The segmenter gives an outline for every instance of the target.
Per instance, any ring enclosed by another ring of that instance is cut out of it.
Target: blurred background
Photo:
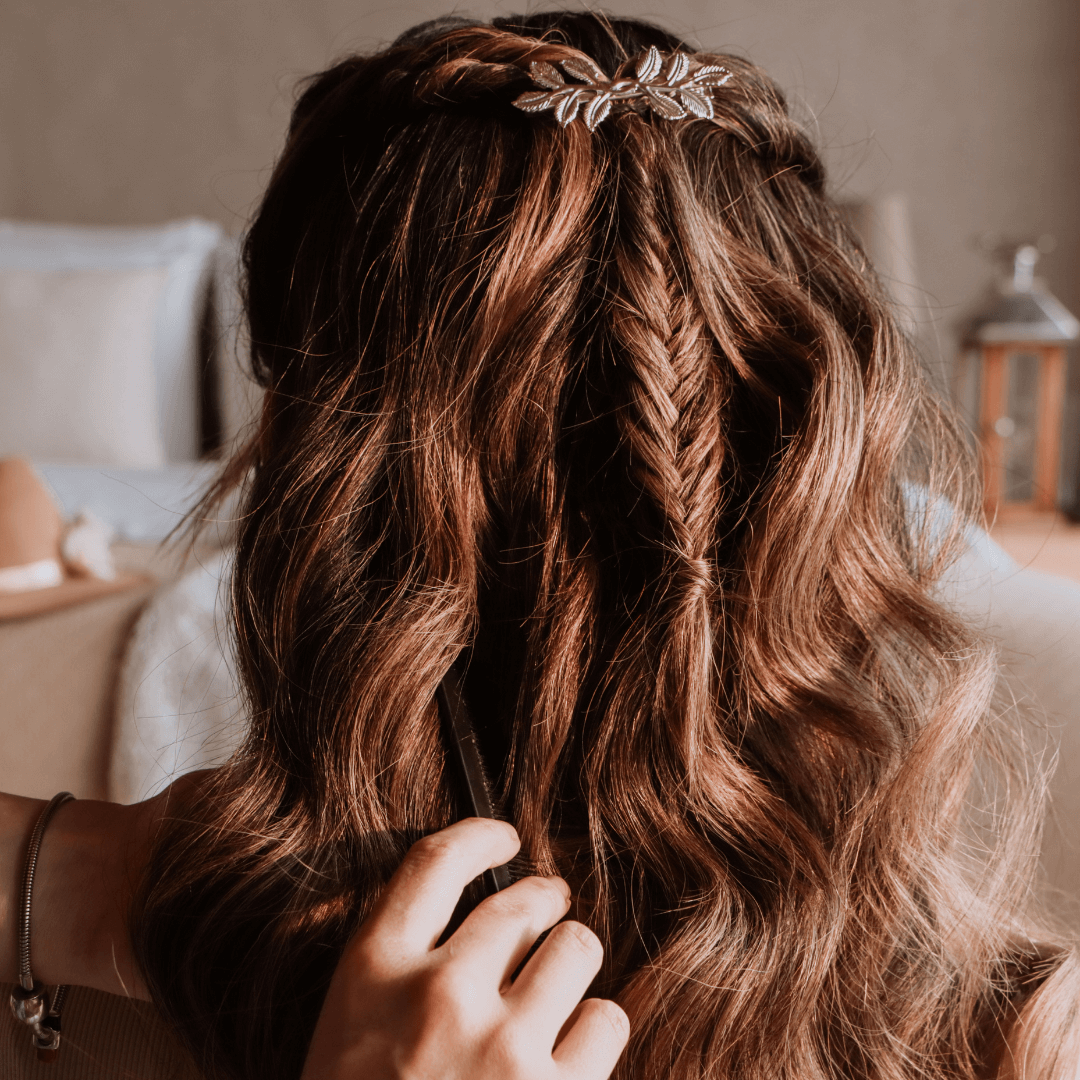
[[[0,11],[0,453],[32,457],[67,523],[89,505],[104,519],[122,570],[145,574],[144,585],[95,604],[0,624],[0,788],[45,796],[60,788],[135,799],[171,774],[228,752],[229,737],[207,750],[206,732],[222,732],[235,712],[225,658],[215,648],[215,587],[223,564],[208,558],[209,577],[174,590],[184,568],[147,555],[214,467],[204,460],[241,432],[254,400],[236,366],[235,246],[278,154],[299,80],[350,51],[378,48],[415,23],[451,11],[483,18],[520,12],[521,4],[486,1],[454,9],[442,0],[2,0]],[[1014,579],[1017,565],[1080,578],[1080,529],[1066,515],[1080,509],[1080,374],[1065,319],[1059,341],[1009,360],[1008,342],[1030,338],[998,309],[1016,296],[1011,253],[1026,242],[1039,260],[1019,291],[1052,292],[1065,314],[1080,312],[1080,4],[1075,0],[667,0],[622,0],[611,12],[654,19],[697,46],[743,54],[769,70],[824,153],[833,186],[898,302],[931,376],[1003,455],[1023,447],[1046,477],[1047,506],[1020,484],[1013,526],[1002,512],[995,534],[1015,557],[993,604],[1012,589],[1017,612],[999,636],[1016,655],[1019,684],[1049,686],[1037,696],[1074,744],[1057,784],[1067,809],[1080,791],[1080,587],[1061,578]],[[138,357],[132,329],[117,385],[134,388],[128,415],[86,404],[101,381],[90,344],[106,342],[139,295],[157,297],[158,311]],[[66,289],[76,305],[52,383],[13,346],[4,312],[28,341],[59,325],[55,296]],[[66,392],[71,417],[81,408],[100,429],[81,442],[40,440],[39,433],[79,434],[57,404]],[[1055,871],[1059,886],[1080,897],[1080,830]],[[103,267],[120,276],[111,285],[45,278]],[[198,695],[185,703],[179,689],[197,663],[208,665]],[[180,714],[187,728],[146,731],[147,717]],[[987,495],[992,515],[1011,489]],[[1030,621],[1058,605],[1059,617]],[[159,661],[177,655],[171,675]]]
[[[738,52],[763,65],[788,92],[795,112],[814,130],[831,169],[833,188],[843,198],[865,200],[901,194],[907,202],[915,277],[939,347],[935,362],[951,362],[958,325],[994,279],[993,267],[974,245],[984,234],[1020,239],[1052,234],[1057,245],[1038,267],[1067,308],[1080,311],[1080,5],[1073,0],[670,0],[663,4],[626,0],[611,10],[658,20],[695,44]],[[233,232],[242,228],[280,146],[297,81],[351,50],[378,47],[415,22],[454,10],[482,17],[518,12],[522,4],[480,2],[458,9],[441,0],[384,3],[356,0],[7,0],[0,7],[0,218],[112,225],[148,224],[199,214]]]

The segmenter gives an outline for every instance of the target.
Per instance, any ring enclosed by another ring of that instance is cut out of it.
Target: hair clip
[[[512,103],[527,113],[553,110],[559,124],[565,127],[580,115],[591,133],[618,105],[641,112],[647,107],[665,119],[678,120],[688,117],[714,119],[714,109],[710,90],[728,83],[732,75],[720,65],[701,65],[691,74],[692,61],[689,55],[677,51],[670,56],[665,71],[663,57],[654,45],[636,62],[635,77],[611,81],[593,60],[584,56],[572,57],[559,62],[563,70],[579,82],[568,83],[556,66],[543,61],[532,61],[529,71],[534,82],[546,90],[525,92]]]

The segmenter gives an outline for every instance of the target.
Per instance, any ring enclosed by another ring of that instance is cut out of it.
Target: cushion
[[[0,456],[21,455],[57,461],[92,461],[119,466],[152,467],[164,464],[164,450],[158,415],[153,355],[156,314],[168,274],[165,268],[110,270],[0,269]]]
[[[241,743],[246,727],[236,673],[228,611],[228,581],[231,554],[223,552],[159,591],[137,620],[121,664],[116,695],[116,715],[109,769],[108,798],[128,804],[158,793],[182,773],[223,764]]]
[[[264,393],[250,372],[249,354],[250,346],[244,314],[240,284],[241,270],[240,238],[230,236],[218,246],[215,268],[215,303],[220,333],[216,358],[219,416],[221,427],[221,444],[226,453],[235,450],[252,434],[258,424]]]
[[[1042,753],[1044,766],[1053,767],[1049,787],[1049,811],[1042,851],[1043,887],[1047,894],[1051,913],[1072,933],[1080,932],[1080,584],[1062,577],[1022,567],[982,530],[973,529],[966,553],[950,570],[943,584],[945,597],[976,627],[989,635],[999,645],[1006,698],[1032,721],[1028,733],[1032,750]]]
[[[143,374],[138,377],[137,389],[154,403],[142,425],[156,425],[156,452],[141,454],[137,460],[80,456],[66,460],[155,467],[166,461],[187,461],[199,457],[201,443],[198,350],[200,325],[210,284],[216,250],[222,235],[218,226],[195,218],[158,227],[85,227],[0,221],[0,271],[68,275],[63,282],[44,292],[86,295],[86,291],[103,290],[101,272],[150,272],[163,276],[155,296],[149,346],[142,355]],[[112,409],[95,417],[92,431],[64,436],[69,443],[83,437],[86,451],[101,444],[102,430],[122,425]],[[95,370],[102,360],[89,352],[91,342],[87,339],[76,355],[60,366],[68,373],[76,364]],[[14,396],[7,390],[7,351],[0,352],[0,398],[7,402]],[[98,317],[116,329],[123,314],[133,312],[134,302],[117,301],[123,310],[114,309],[112,321],[103,312]],[[136,336],[145,336],[145,309],[125,334],[130,348]],[[78,316],[66,316],[59,306],[49,306],[48,319],[78,324]],[[18,451],[39,459],[55,456],[51,450],[44,455],[32,446],[20,446]],[[135,288],[147,288],[147,278],[131,278]],[[24,408],[45,409],[44,403],[22,403]],[[64,331],[57,327],[52,343],[57,344]],[[129,395],[133,401],[137,386],[133,381]],[[149,450],[141,429],[142,451]],[[95,284],[77,280],[87,274]],[[16,328],[0,332],[18,335]],[[56,427],[55,422],[46,420],[45,427]],[[112,443],[121,437],[109,432]],[[42,362],[51,363],[56,357],[45,357]],[[136,441],[132,431],[128,444]]]

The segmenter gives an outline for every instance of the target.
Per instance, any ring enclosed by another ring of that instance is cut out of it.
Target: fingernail
[[[552,876],[547,879],[560,887],[563,892],[566,899],[569,900],[571,895],[570,887],[565,880],[558,876]]]

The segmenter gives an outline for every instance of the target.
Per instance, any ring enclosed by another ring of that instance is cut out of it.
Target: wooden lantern
[[[982,459],[985,509],[989,516],[1001,519],[1018,519],[1056,510],[1062,421],[1065,402],[1066,346],[1080,336],[1080,324],[1032,275],[1039,251],[1027,244],[1016,251],[1013,277],[986,312],[975,320],[968,335],[968,378],[974,375],[978,433]]]

